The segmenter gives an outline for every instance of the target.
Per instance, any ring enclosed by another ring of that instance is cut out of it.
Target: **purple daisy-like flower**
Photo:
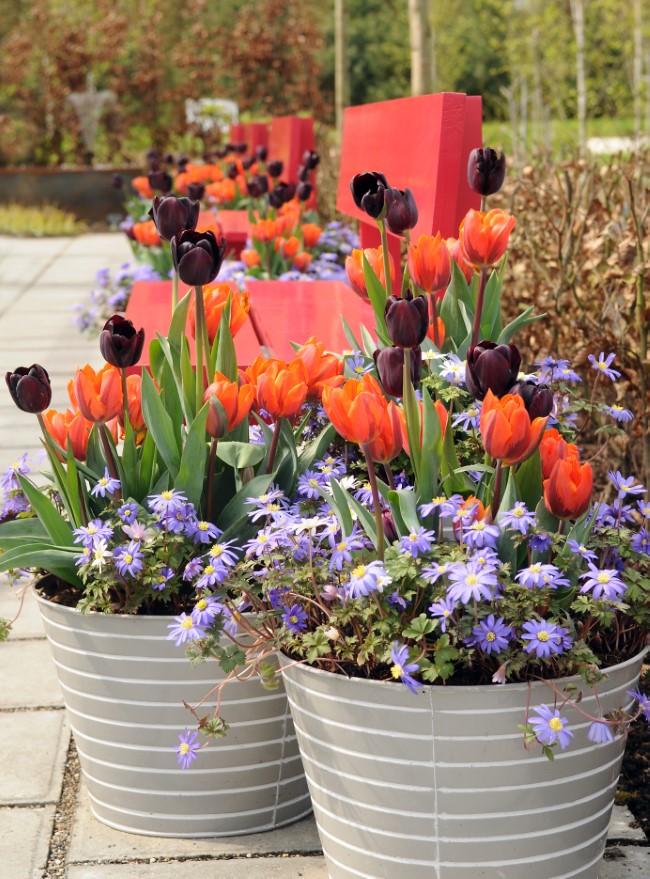
[[[544,552],[551,548],[553,544],[553,538],[547,532],[542,532],[540,533],[531,535],[529,538],[529,547],[535,551]]]
[[[168,624],[169,633],[167,637],[168,640],[175,639],[175,646],[179,646],[189,641],[195,641],[205,637],[206,633],[204,629],[195,624],[194,620],[183,611],[179,616],[175,617],[173,623]]]
[[[410,554],[413,558],[417,558],[424,553],[428,552],[431,548],[432,543],[435,539],[434,531],[426,530],[424,527],[420,527],[417,531],[413,531],[399,539],[399,545],[403,552]]]
[[[578,555],[588,561],[592,562],[597,559],[597,555],[595,551],[589,549],[583,544],[573,539],[569,539],[567,542],[567,546],[573,555]]]
[[[188,769],[193,760],[197,759],[200,748],[198,733],[195,731],[191,731],[186,728],[184,732],[179,735],[179,743],[175,748],[178,754],[177,763],[184,769]]]
[[[210,522],[203,520],[192,519],[186,524],[185,531],[186,535],[192,538],[195,545],[210,543],[218,538],[223,532],[217,526]]]
[[[620,377],[621,373],[615,370],[610,368],[616,356],[613,352],[605,356],[604,352],[600,352],[598,359],[593,355],[589,353],[588,358],[594,370],[603,374],[613,381]]]
[[[128,524],[132,524],[136,518],[138,511],[138,505],[131,503],[124,503],[117,509],[117,514],[123,523]]]
[[[493,653],[498,654],[507,648],[509,642],[513,636],[512,626],[506,625],[502,617],[496,619],[493,613],[485,619],[480,621],[478,626],[472,628],[473,638],[466,642],[478,646],[481,650],[489,655]]]
[[[393,678],[401,680],[413,694],[417,694],[421,685],[411,675],[419,670],[419,664],[416,662],[409,662],[409,648],[405,645],[401,645],[397,640],[391,650],[391,659],[393,663],[390,670]]]
[[[580,591],[582,593],[591,592],[594,599],[598,599],[602,597],[609,601],[615,601],[625,593],[627,588],[618,575],[618,571],[614,569],[599,569],[590,562],[588,563],[589,571],[581,575],[580,579],[586,580]]]
[[[525,652],[530,653],[534,652],[537,658],[550,658],[551,654],[559,654],[563,652],[562,639],[562,633],[555,624],[542,620],[538,621],[531,621],[524,623],[523,628],[522,640],[529,642],[525,644]]]
[[[356,490],[353,495],[355,499],[366,506],[371,505],[373,501],[372,490],[370,483],[364,483],[361,487]]]
[[[198,557],[193,559],[189,560],[183,572],[183,580],[188,581],[197,578],[202,574],[204,565],[202,557]]]
[[[304,631],[307,627],[307,612],[298,604],[294,604],[290,607],[285,606],[285,610],[282,616],[282,621],[290,632],[297,633]]]
[[[509,529],[517,531],[524,535],[528,533],[530,529],[534,527],[536,522],[535,514],[530,512],[523,502],[518,501],[511,510],[504,512],[500,512],[498,518],[499,524]]]
[[[627,690],[626,694],[637,701],[639,708],[646,721],[650,722],[650,697],[638,689],[634,690]]]
[[[349,355],[344,358],[346,369],[350,372],[353,377],[359,377],[371,371],[373,367],[373,361],[369,358],[365,357],[361,352],[355,352],[351,355]]]
[[[449,573],[451,566],[447,561],[443,563],[436,563],[423,569],[422,572],[422,577],[430,583],[433,584],[441,577]]]
[[[452,417],[452,426],[459,428],[466,432],[479,429],[480,424],[481,404],[475,401],[467,410],[457,414]]]
[[[501,533],[498,526],[490,524],[483,520],[475,520],[465,530],[463,536],[466,546],[470,549],[495,548],[499,539]]]
[[[111,477],[107,468],[106,467],[104,476],[100,478],[91,490],[91,495],[104,497],[112,495],[120,489],[120,482],[118,479]]]
[[[551,564],[533,563],[527,568],[520,570],[514,578],[523,586],[528,589],[539,588],[549,588],[556,589],[561,586],[570,586],[569,581],[562,574],[556,566]]]
[[[445,633],[448,620],[452,615],[457,606],[457,603],[448,598],[444,598],[430,605],[428,609],[432,617],[440,620],[440,628],[443,633]]]
[[[636,552],[642,554],[650,554],[650,536],[646,528],[642,527],[639,532],[633,535],[630,544],[631,548]]]
[[[460,386],[465,383],[465,370],[466,366],[465,361],[461,361],[455,354],[449,354],[444,359],[442,363],[442,368],[440,373],[441,377],[451,385]]]
[[[392,580],[388,575],[382,563],[378,559],[365,564],[361,564],[354,568],[351,572],[349,583],[345,584],[347,597],[351,599],[355,599],[367,596],[374,592],[382,592],[385,586],[390,584]]]
[[[650,518],[650,502],[643,500],[639,500],[641,501],[637,501],[637,506],[639,511],[644,518]]]
[[[182,492],[171,489],[165,490],[156,495],[151,495],[147,500],[149,508],[163,520],[173,516],[179,507],[188,503],[187,497]]]
[[[170,567],[164,567],[156,577],[152,583],[152,588],[157,591],[162,591],[166,585],[174,576],[174,570]]]
[[[113,535],[114,531],[112,527],[98,518],[89,521],[87,526],[83,526],[73,531],[75,538],[75,543],[80,543],[85,547],[92,547],[93,543],[96,539],[105,540],[109,540]]]
[[[328,477],[333,476],[337,478],[340,478],[344,476],[346,472],[346,466],[343,459],[332,455],[328,455],[316,464],[317,469],[324,475]]]
[[[303,475],[299,479],[297,489],[298,494],[309,499],[316,500],[321,497],[320,490],[325,486],[325,478],[322,473],[307,469]]]
[[[130,541],[127,546],[120,546],[115,549],[113,553],[116,568],[121,576],[126,576],[133,577],[143,570],[143,558],[138,541]]]
[[[543,704],[532,709],[538,716],[529,718],[529,724],[533,729],[538,740],[541,744],[552,746],[557,742],[562,750],[569,746],[573,733],[567,729],[568,720],[560,715],[560,711]]]
[[[223,604],[214,597],[209,596],[199,598],[192,611],[191,616],[195,625],[202,627],[208,627],[212,625],[217,615],[223,612]]]
[[[441,518],[452,518],[456,515],[458,508],[463,502],[463,497],[457,493],[448,498],[445,496],[439,496],[432,498],[431,502],[420,506],[419,509],[422,516],[427,517],[438,511]]]
[[[626,423],[633,420],[634,416],[632,412],[617,404],[610,406],[605,406],[603,411],[610,415],[615,421],[622,423]]]
[[[449,599],[466,604],[473,600],[479,601],[492,599],[495,595],[498,588],[498,579],[493,569],[482,568],[470,562],[466,564],[459,564],[452,566],[449,576],[451,582],[447,594]]]
[[[587,731],[587,737],[590,742],[598,744],[611,742],[614,741],[614,736],[611,728],[609,724],[601,720],[595,720],[589,724]]]
[[[365,544],[363,538],[359,535],[352,535],[348,537],[342,537],[334,546],[331,553],[329,565],[330,570],[334,570],[341,571],[344,565],[352,562],[352,553],[363,549]]]
[[[31,471],[27,463],[28,453],[24,453],[21,457],[5,470],[0,479],[0,488],[6,492],[16,491],[20,490],[20,484],[17,478],[17,474],[26,475]]]
[[[622,500],[626,498],[630,495],[640,495],[645,494],[645,487],[639,483],[635,483],[635,478],[632,476],[624,478],[620,472],[608,471],[608,477],[618,491],[618,497]]]

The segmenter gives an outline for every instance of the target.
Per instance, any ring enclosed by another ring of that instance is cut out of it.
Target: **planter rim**
[[[177,614],[137,614],[109,613],[94,611],[90,611],[83,613],[75,607],[52,601],[40,593],[35,582],[31,587],[37,602],[46,606],[56,608],[84,618],[106,618],[115,619],[119,618],[133,620],[158,619],[174,619]]]
[[[530,684],[544,683],[546,679],[540,678],[529,682],[498,684],[448,685],[420,684],[418,688],[426,692],[435,691],[456,693],[469,692],[514,692],[527,690]],[[280,651],[281,658],[293,664],[285,671],[298,667],[303,671],[318,676],[326,676],[343,679],[350,686],[366,686],[383,687],[387,685],[404,689],[404,685],[397,682],[349,676],[332,672],[303,663],[298,662]],[[605,674],[609,674],[624,668],[646,656],[650,650],[650,646],[646,646],[638,653],[624,661],[613,666],[603,666],[599,670]],[[554,682],[570,682],[582,680],[579,674],[557,678],[548,678]]]

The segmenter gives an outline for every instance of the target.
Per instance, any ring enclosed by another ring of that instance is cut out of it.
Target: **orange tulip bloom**
[[[486,452],[494,458],[501,460],[505,466],[511,466],[522,462],[532,455],[540,443],[547,421],[546,417],[538,417],[531,421],[521,396],[508,394],[499,399],[489,389],[481,407],[480,428]]]
[[[138,374],[128,375],[126,381],[127,385],[128,411],[129,421],[134,432],[136,445],[140,445],[144,440],[147,430],[142,410],[141,385],[141,375]],[[124,423],[123,406],[118,416],[119,423],[124,429]],[[122,430],[122,438],[125,432]]]
[[[547,510],[553,515],[561,519],[577,519],[586,511],[590,503],[593,485],[593,476],[592,469],[589,463],[580,464],[577,456],[571,455],[556,460],[550,475],[543,483],[544,495],[544,500]]]
[[[64,413],[51,409],[43,413],[43,419],[48,433],[63,449],[67,449],[68,437],[70,441],[73,454],[75,458],[81,461],[85,461],[90,432],[92,428],[92,422],[88,421],[80,412],[67,409]]]
[[[257,378],[255,390],[257,406],[265,410],[274,418],[292,418],[297,414],[305,401],[308,389],[308,374],[304,362],[298,358],[287,364],[279,360],[270,360]]]
[[[400,421],[403,449],[410,458],[410,453],[405,413],[404,409],[401,406],[398,411]],[[438,415],[443,435],[446,429],[448,418],[448,411],[441,400],[436,400],[433,404]],[[420,447],[422,443],[423,433],[423,404],[419,401],[420,421]]]
[[[270,219],[263,219],[251,225],[250,230],[251,238],[257,240],[264,242],[268,242],[278,237],[282,231],[282,225],[281,221]]]
[[[323,387],[322,402],[327,415],[340,435],[346,440],[363,445],[367,445],[377,438],[384,429],[387,416],[387,402],[377,381],[371,375],[364,375],[361,380],[350,379],[340,388]]]
[[[301,359],[306,367],[308,378],[308,399],[320,399],[324,386],[339,387],[344,381],[343,373],[344,367],[343,361],[333,353],[325,353],[325,345],[313,337],[297,351],[294,359]]]
[[[292,236],[286,239],[278,239],[280,245],[275,248],[280,250],[284,259],[291,259],[299,252],[301,245],[299,238]]]
[[[434,236],[421,234],[416,245],[410,244],[408,248],[408,265],[410,276],[418,287],[427,293],[437,294],[441,299],[451,279],[451,256],[439,232]]]
[[[105,423],[119,416],[123,405],[120,371],[115,367],[107,364],[96,373],[89,364],[76,370],[73,381],[74,397],[83,416],[93,423]]]
[[[304,247],[310,249],[316,245],[322,234],[322,228],[313,223],[306,223],[301,225],[302,238]]]
[[[141,198],[148,200],[153,198],[154,193],[149,184],[148,177],[144,176],[136,176],[131,181],[131,185]]]
[[[579,452],[577,446],[571,443],[566,442],[555,428],[550,428],[543,435],[540,445],[540,453],[542,465],[542,475],[545,480],[549,478],[556,462],[561,459],[572,457],[579,458]]]
[[[444,323],[441,317],[436,317],[437,339],[437,345],[440,350],[444,344],[445,336],[445,328]],[[436,345],[436,335],[434,331],[434,325],[430,320],[427,330],[427,337]]]
[[[248,292],[233,291],[227,283],[203,287],[203,293],[208,333],[210,344],[214,342],[220,325],[222,312],[230,295],[231,299],[230,330],[233,338],[247,320],[250,309],[250,300]],[[192,296],[188,314],[188,322],[190,334],[195,339],[196,327],[195,300]]]
[[[208,401],[214,396],[224,408],[227,419],[227,426],[220,423],[220,415],[216,406],[211,405],[208,414],[206,428],[209,435],[216,438],[223,436],[226,430],[231,431],[248,416],[254,399],[254,387],[250,384],[244,384],[240,386],[237,382],[231,382],[221,372],[216,372],[213,381],[206,390],[204,396],[204,402]]]
[[[506,251],[510,234],[516,224],[515,218],[501,210],[495,209],[486,213],[470,209],[461,223],[459,231],[459,239],[462,256],[465,260],[478,269],[491,267],[498,263]]]
[[[256,250],[252,249],[244,249],[241,253],[241,259],[248,268],[252,268],[261,265],[261,259],[260,255]]]
[[[138,243],[144,246],[161,246],[161,240],[153,220],[149,220],[144,222],[134,223],[130,230],[133,237]]]
[[[214,215],[208,212],[202,212],[199,217],[195,231],[203,233],[209,231],[213,232],[218,241],[224,238],[222,225],[214,218]]]
[[[402,449],[402,432],[399,409],[392,400],[387,406],[387,414],[383,421],[380,432],[375,439],[369,442],[370,457],[374,462],[386,464],[398,455]]]
[[[463,257],[459,239],[452,237],[445,239],[445,244],[453,261],[459,266],[468,284],[471,282],[474,272],[473,267],[467,263]]]
[[[383,249],[381,245],[376,248],[354,249],[351,255],[346,258],[345,267],[351,287],[362,299],[368,301],[369,297],[366,288],[363,270],[363,254],[381,282],[385,286],[385,277],[383,259]],[[391,255],[389,253],[389,262],[391,279],[394,283],[395,276],[394,263]]]
[[[302,252],[297,253],[293,260],[293,264],[296,269],[301,272],[305,272],[309,267],[311,263],[312,259],[312,255],[305,251],[300,251]]]

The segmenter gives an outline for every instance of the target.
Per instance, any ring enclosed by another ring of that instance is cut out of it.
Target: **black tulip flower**
[[[113,315],[105,324],[101,333],[99,342],[101,354],[108,363],[119,368],[126,368],[134,366],[139,362],[143,348],[145,336],[143,327],[137,331],[131,321],[119,315]]]
[[[300,201],[307,201],[311,196],[313,189],[312,184],[307,182],[300,182],[296,189],[296,195]]]
[[[245,154],[248,149],[248,144],[245,142],[241,142],[233,145],[234,151],[239,154]]]
[[[150,171],[155,171],[159,170],[162,157],[160,151],[155,148],[150,148],[146,154],[146,160]]]
[[[386,209],[385,221],[388,229],[395,235],[401,235],[407,230],[414,228],[418,220],[418,209],[412,192],[408,187],[403,191],[396,188],[389,187],[384,194]]]
[[[391,544],[398,540],[399,536],[395,524],[394,518],[390,510],[388,508],[382,512],[382,519],[384,534],[386,538]]]
[[[221,159],[225,158],[225,157],[229,151],[227,147],[223,147],[215,150],[215,154],[216,158]]]
[[[151,172],[148,176],[148,181],[151,189],[162,192],[163,194],[168,193],[172,190],[173,184],[171,176],[167,172],[160,170]]]
[[[234,162],[229,165],[227,170],[226,175],[229,179],[234,180],[239,176],[239,171],[237,166]]]
[[[13,372],[6,372],[6,382],[12,398],[17,407],[23,411],[34,414],[42,412],[50,405],[52,393],[48,372],[37,363],[27,368],[19,367]]]
[[[296,185],[293,183],[278,182],[269,195],[269,202],[272,207],[277,209],[294,198],[296,191]]]
[[[202,160],[207,164],[209,164],[212,160],[213,153],[209,150],[205,150],[201,155]]]
[[[383,214],[385,207],[385,191],[389,188],[385,176],[380,172],[363,172],[353,176],[350,182],[350,187],[355,205],[374,219],[379,219]]]
[[[153,200],[149,215],[153,220],[160,236],[163,240],[171,241],[173,237],[178,235],[185,230],[194,230],[198,221],[200,209],[200,204],[187,197],[178,198],[173,196],[155,196]]]
[[[235,150],[235,145],[231,142],[227,142],[229,143],[226,143],[224,148],[226,152],[227,153],[236,151]]]
[[[310,174],[310,169],[304,165],[299,165],[297,172],[297,177],[298,181],[303,182],[308,182]]]
[[[165,155],[163,162],[168,165],[173,165],[174,163],[174,158],[173,154],[169,153]]]
[[[268,163],[266,169],[269,176],[273,178],[278,178],[282,174],[283,168],[283,161],[275,160]]]
[[[201,201],[205,194],[205,184],[197,182],[191,182],[187,184],[187,196],[190,200],[195,201]]]
[[[117,173],[113,173],[111,180],[111,187],[117,190],[121,190],[123,187],[123,176]]]
[[[245,170],[249,170],[256,160],[254,156],[247,156],[241,160],[242,166]]]
[[[302,160],[302,165],[303,165],[310,170],[314,170],[318,165],[320,161],[320,157],[318,153],[313,151],[307,150],[303,153]]]
[[[404,349],[397,346],[374,350],[373,357],[381,385],[387,394],[397,397],[403,397]],[[411,381],[414,387],[419,387],[422,363],[421,349],[417,346],[412,352],[410,361]]]
[[[508,393],[517,380],[521,359],[518,349],[514,344],[504,345],[484,340],[469,348],[467,354],[465,378],[466,384],[469,391],[475,399],[482,400],[490,389],[496,397],[501,397]]]
[[[477,148],[470,152],[468,163],[468,182],[471,189],[483,196],[488,196],[499,191],[504,181],[506,168],[506,160],[503,151],[499,157],[493,148]]]
[[[178,173],[182,173],[184,172],[189,161],[188,157],[182,155],[177,161],[177,165],[176,165]]]
[[[255,175],[247,182],[247,186],[249,194],[252,198],[259,198],[267,192],[268,192],[268,181],[267,177],[259,175]]]
[[[553,395],[549,387],[543,384],[536,384],[529,380],[516,382],[508,393],[520,395],[524,401],[525,407],[531,419],[548,416],[552,412],[553,406]]]
[[[427,333],[429,317],[428,303],[424,296],[412,297],[409,291],[404,298],[388,297],[384,311],[389,338],[398,347],[411,349],[420,346]]]
[[[218,242],[213,232],[209,230],[202,233],[186,230],[171,239],[171,251],[174,266],[181,281],[189,286],[203,286],[212,282],[219,272],[224,258],[227,245],[225,238]]]
[[[263,145],[258,145],[255,150],[255,155],[258,160],[262,162],[266,161],[268,154],[268,148]]]

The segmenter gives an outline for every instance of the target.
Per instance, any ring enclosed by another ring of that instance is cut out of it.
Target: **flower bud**
[[[198,221],[200,208],[198,201],[193,202],[190,198],[186,197],[177,198],[173,196],[155,196],[149,214],[156,226],[158,233],[163,240],[171,241],[173,237],[185,230],[195,230]]]
[[[391,511],[387,509],[382,512],[382,520],[385,537],[391,544],[398,540],[399,536],[395,524],[393,516]]]
[[[248,151],[248,146],[247,142],[240,142],[233,145],[233,151],[239,154],[244,154]]]
[[[387,228],[395,235],[401,235],[407,230],[414,228],[418,220],[418,209],[412,191],[408,188],[404,191],[391,187],[385,190],[386,215],[385,220]]]
[[[23,411],[34,414],[42,412],[50,406],[52,393],[48,372],[39,364],[34,364],[28,368],[19,367],[13,372],[6,372],[6,382],[11,396],[17,407]]]
[[[310,197],[312,193],[313,189],[312,183],[304,182],[300,182],[296,189],[296,195],[300,201],[307,201]]]
[[[249,170],[256,160],[255,156],[248,156],[241,160],[242,166],[244,170]]]
[[[125,368],[135,366],[141,357],[145,336],[143,327],[138,332],[131,321],[119,315],[113,315],[105,324],[101,333],[99,342],[101,354],[108,363],[119,368]]]
[[[387,300],[384,313],[389,337],[394,344],[402,348],[415,348],[420,345],[426,336],[428,327],[428,303],[423,296],[412,297],[409,292],[404,298],[397,298],[391,295]]]
[[[302,163],[306,168],[310,170],[314,170],[318,165],[320,161],[320,157],[318,153],[313,151],[307,150],[303,154],[302,159]]]
[[[268,156],[268,148],[263,145],[258,145],[255,150],[255,154],[257,159],[262,162],[265,162]]]
[[[159,150],[155,148],[150,148],[145,155],[148,167],[150,171],[155,171],[159,170],[162,158],[161,154]]]
[[[299,165],[297,172],[297,177],[298,181],[303,182],[309,182],[310,170],[305,165]]]
[[[525,406],[530,418],[545,417],[551,414],[553,407],[553,395],[549,387],[543,384],[536,384],[531,381],[520,381],[515,383],[508,393],[520,395],[524,401]]]
[[[389,395],[402,398],[403,394],[404,349],[397,346],[374,350],[373,357],[381,385],[385,392]],[[421,349],[417,347],[412,350],[410,361],[411,381],[414,387],[419,387],[422,363]]]
[[[388,186],[385,176],[380,172],[363,172],[353,176],[350,182],[350,187],[355,205],[374,219],[378,219],[384,215],[385,205],[385,192]]]
[[[262,175],[253,176],[248,182],[247,185],[249,195],[253,198],[259,198],[268,192],[269,186],[267,177]]]
[[[269,176],[273,178],[279,178],[282,173],[283,169],[283,161],[275,160],[268,163],[266,169]]]
[[[505,177],[506,161],[503,150],[499,157],[493,148],[477,148],[470,152],[468,163],[468,182],[471,189],[484,197],[495,193],[501,189]]]
[[[197,182],[191,182],[187,184],[187,195],[190,200],[195,201],[201,201],[205,194],[205,184]]]
[[[498,345],[493,342],[484,340],[469,348],[467,354],[465,379],[468,390],[476,400],[482,400],[489,390],[497,397],[502,397],[509,392],[517,378],[521,361],[521,357],[517,348],[514,344],[506,345]]]
[[[225,254],[227,244],[225,238],[218,242],[213,232],[209,230],[202,233],[186,230],[171,239],[171,250],[173,263],[181,281],[190,286],[203,286],[210,283],[217,275],[221,267]]]
[[[171,176],[165,171],[158,170],[150,172],[147,179],[152,190],[158,190],[164,194],[172,191],[173,183]]]
[[[188,157],[182,156],[178,158],[176,165],[178,173],[182,173],[184,172],[189,161]]]
[[[226,177],[234,181],[239,175],[239,170],[236,163],[232,162],[229,166],[226,172]]]

